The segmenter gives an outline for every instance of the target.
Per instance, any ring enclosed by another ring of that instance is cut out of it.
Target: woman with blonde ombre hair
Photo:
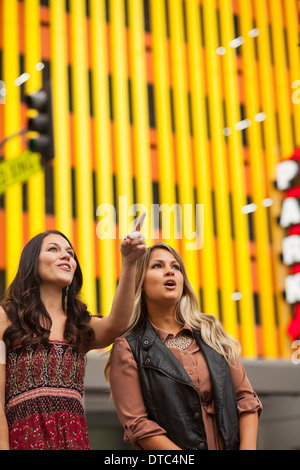
[[[111,391],[119,418],[125,432],[123,440],[138,449],[151,450],[191,450],[256,449],[258,418],[262,409],[261,403],[251,386],[239,357],[239,344],[226,333],[218,319],[212,315],[200,313],[197,298],[188,279],[183,261],[178,252],[164,242],[150,246],[137,263],[135,295],[133,312],[126,332],[115,341],[106,368],[106,376],[110,383]]]

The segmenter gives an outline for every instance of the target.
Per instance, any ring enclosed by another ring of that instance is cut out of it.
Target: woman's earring
[[[64,308],[65,314],[67,313],[67,309],[68,295],[69,286],[66,287],[64,302]]]

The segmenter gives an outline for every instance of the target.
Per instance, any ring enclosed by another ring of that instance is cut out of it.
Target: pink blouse
[[[112,394],[119,419],[125,431],[123,440],[140,450],[138,439],[157,435],[166,434],[166,431],[155,422],[148,419],[146,407],[143,398],[139,380],[138,368],[129,345],[125,338],[118,338],[114,344],[111,357],[110,384]],[[224,448],[221,436],[217,427],[212,388],[209,371],[204,356],[195,340],[185,350],[174,347],[169,348],[190,376],[200,396],[202,407],[202,412],[209,450],[220,450]],[[234,366],[230,366],[230,370],[237,397],[238,413],[249,412],[256,412],[261,413],[262,405],[256,394],[253,390],[244,370],[242,363],[238,360]],[[164,342],[170,338],[174,338],[173,335],[159,329],[152,325],[160,339]],[[192,330],[188,325],[184,325],[182,329],[176,336],[186,333],[192,336]]]

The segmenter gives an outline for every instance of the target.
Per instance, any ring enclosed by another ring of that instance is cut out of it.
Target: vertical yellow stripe
[[[20,89],[14,83],[15,79],[20,75],[19,66],[19,34],[18,11],[18,0],[3,0],[2,3],[3,10],[1,16],[3,27],[3,49],[2,53],[3,79],[7,91],[6,100],[4,107],[4,137],[8,137],[13,134],[19,131],[21,127],[20,112]],[[17,184],[7,189],[5,196],[5,227],[6,249],[6,284],[10,283],[16,273],[23,243],[22,202],[22,189],[21,185]],[[21,143],[20,138],[15,138],[5,144],[4,151],[4,157],[8,160],[13,158],[21,153]]]
[[[277,301],[280,354],[283,357],[289,357],[291,345],[286,333],[286,329],[291,315],[290,307],[283,298],[282,293],[285,288],[285,279],[288,273],[286,268],[280,260],[280,256],[282,252],[282,229],[277,222],[277,218],[281,210],[281,201],[282,195],[274,187],[274,182],[276,179],[276,166],[280,159],[276,123],[275,94],[271,55],[271,48],[269,34],[269,25],[267,11],[267,5],[265,0],[254,0],[256,25],[260,33],[257,38],[258,56],[258,69],[260,77],[261,87],[262,110],[266,115],[266,119],[262,124],[263,128],[265,147],[267,179],[267,194],[272,200],[272,205],[270,208],[270,224],[272,236],[272,247],[274,268],[276,303]]]
[[[293,83],[300,80],[300,72],[299,49],[299,7],[297,10],[297,2],[300,8],[299,0],[283,1],[283,6],[286,19],[287,42],[290,73],[290,78],[288,83],[289,93],[293,94],[295,92],[295,88],[292,88]],[[298,148],[300,145],[300,135],[299,131],[300,127],[300,108],[299,103],[292,103],[292,112],[294,115],[295,143]],[[297,89],[300,89],[298,84]]]
[[[55,157],[53,162],[54,180],[54,196],[56,228],[72,239],[72,206],[70,146],[69,103],[68,75],[67,60],[67,44],[65,4],[64,0],[50,0],[50,33],[51,55],[51,74],[52,96],[53,118],[53,126],[55,146]]]
[[[165,242],[170,244],[177,250],[178,246],[177,234],[175,230],[177,226],[177,214],[173,219],[172,214],[168,217],[168,209],[171,211],[176,203],[175,174],[172,139],[171,113],[170,94],[168,71],[167,41],[165,4],[164,0],[157,0],[149,3],[152,35],[152,40],[154,84],[154,92],[155,114],[158,156],[159,188],[160,205],[166,204],[167,207],[162,212],[164,218],[162,219],[163,237]],[[163,229],[167,226],[167,230]]]
[[[42,72],[36,69],[36,65],[41,61],[40,40],[40,4],[39,0],[25,0],[24,5],[24,29],[25,49],[24,58],[25,72],[29,73],[30,78],[26,83],[25,90],[27,94],[36,91],[42,87]],[[45,230],[45,195],[44,172],[42,171],[32,176],[28,181],[28,224],[29,238],[44,230]]]
[[[245,174],[243,160],[242,138],[240,132],[235,129],[235,124],[241,120],[239,108],[239,104],[237,76],[236,53],[231,47],[227,47],[226,54],[222,58],[225,102],[227,119],[226,126],[233,130],[228,139],[229,169],[230,171],[234,234],[236,264],[237,276],[237,289],[243,295],[239,303],[242,352],[243,356],[252,357],[256,356],[255,320],[254,313],[253,290],[251,274],[251,261],[249,253],[248,226],[247,216],[242,213],[241,209],[247,202],[245,184]],[[220,0],[219,6],[220,10],[221,40],[221,44],[228,45],[234,36],[233,14],[230,0]]]
[[[152,188],[149,131],[149,115],[147,91],[146,69],[145,40],[144,13],[142,0],[129,0],[128,5],[129,29],[129,44],[131,79],[131,91],[132,101],[134,154],[137,204],[140,204],[146,208],[148,216],[145,222],[145,237],[150,236],[150,224],[152,197]]]
[[[179,201],[182,213],[182,248],[183,256],[191,284],[198,298],[199,295],[199,285],[197,255],[198,255],[197,244],[197,240],[192,239],[193,228],[195,230],[195,220],[194,187],[192,173],[191,142],[188,103],[188,92],[186,70],[185,45],[184,35],[183,12],[181,0],[169,0],[170,36],[171,69],[174,112],[176,152],[175,151],[178,180],[178,185]],[[189,206],[190,212],[185,211]]]
[[[120,237],[124,236],[127,232],[128,228],[128,222],[127,215],[129,209],[133,203],[132,164],[130,133],[129,99],[128,80],[127,55],[126,44],[127,40],[125,32],[125,11],[124,2],[117,0],[112,0],[109,4],[110,8],[110,30],[111,50],[112,72],[112,90],[115,152],[117,191],[117,205],[120,214],[119,225]]]
[[[231,234],[230,213],[229,200],[226,155],[223,132],[224,128],[220,78],[221,76],[216,50],[218,46],[216,23],[216,3],[212,0],[203,0],[204,27],[205,37],[205,54],[207,67],[208,81],[208,102],[210,122],[211,140],[211,155],[213,172],[217,230],[218,266],[220,283],[223,325],[227,332],[236,338],[238,334],[237,329],[236,307],[234,302],[232,301],[231,296],[235,289],[233,258],[233,252]]]
[[[290,88],[288,80],[288,74],[286,53],[285,46],[285,40],[282,17],[283,13],[281,0],[272,0],[269,6],[270,12],[271,34],[273,46],[274,62],[274,71],[276,91],[276,96],[278,116],[281,153],[283,158],[289,157],[293,152],[293,143],[291,121],[291,97]],[[290,28],[288,24],[286,28]]]
[[[196,176],[195,181],[197,197],[197,203],[204,205],[203,239],[204,243],[200,251],[200,260],[202,279],[203,305],[205,313],[212,314],[219,317],[219,309],[217,291],[216,256],[213,223],[213,212],[211,190],[211,175],[209,157],[207,121],[206,116],[204,73],[204,66],[202,57],[201,30],[201,26],[198,0],[188,0],[186,4],[187,28],[188,53],[190,76],[191,109],[194,146],[195,170]]]
[[[242,48],[243,79],[245,94],[245,108],[247,118],[251,120],[251,125],[247,130],[251,183],[252,200],[257,205],[257,209],[253,214],[256,247],[259,293],[259,301],[261,316],[263,351],[266,357],[273,358],[278,355],[274,302],[273,296],[274,292],[270,251],[267,216],[266,209],[261,205],[266,196],[264,183],[263,158],[260,123],[258,123],[253,119],[259,110],[258,91],[255,63],[254,43],[253,38],[249,37],[248,33],[252,28],[252,13],[249,0],[238,0],[239,9],[240,29],[241,36],[246,38]]]
[[[76,209],[77,213],[77,238],[79,259],[82,267],[84,283],[83,284],[83,297],[91,312],[96,312],[95,274],[94,255],[95,235],[94,233],[92,189],[91,156],[90,126],[88,82],[86,27],[86,21],[85,0],[70,0],[71,47],[72,67],[73,101],[74,107],[74,138],[75,160],[76,165],[75,172]]]
[[[106,239],[104,234],[98,233],[99,260],[100,276],[100,310],[103,315],[107,315],[110,311],[113,298],[116,286],[116,259],[114,234],[116,227],[113,193],[113,175],[112,164],[110,112],[109,101],[107,42],[105,8],[105,0],[91,0],[90,5],[91,51],[92,81],[94,118],[95,157],[96,173],[96,194],[98,213],[99,216],[103,216],[109,227],[105,227],[108,233]],[[100,218],[99,224],[104,220]],[[113,232],[110,234],[109,229]]]

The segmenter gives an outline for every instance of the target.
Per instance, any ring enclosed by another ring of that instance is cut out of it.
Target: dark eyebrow
[[[60,248],[62,246],[58,244],[59,243],[53,242],[49,242],[46,246],[50,245],[54,245]],[[75,253],[73,248],[70,246],[69,245],[66,249],[66,250],[70,250],[74,253]]]

